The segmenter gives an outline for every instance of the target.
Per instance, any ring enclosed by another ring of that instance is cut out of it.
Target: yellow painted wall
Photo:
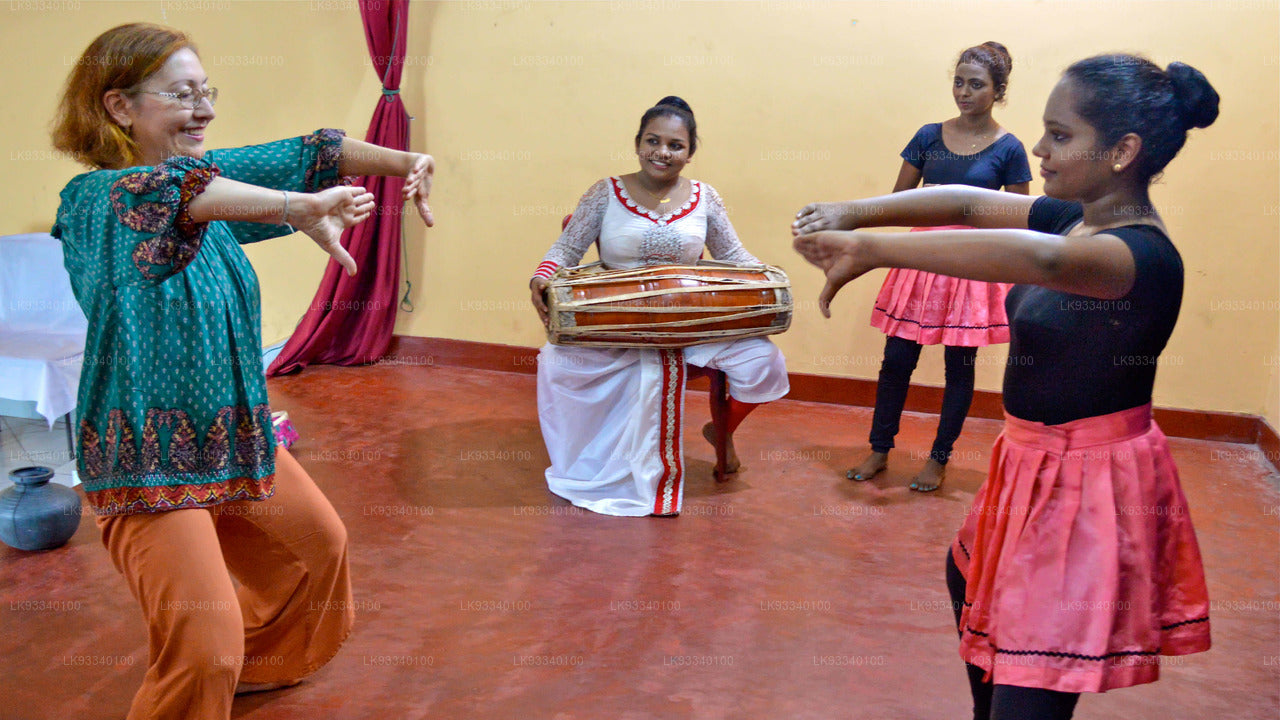
[[[805,2],[691,2],[676,0],[573,2],[413,2],[403,95],[414,120],[413,143],[439,158],[435,230],[410,227],[407,245],[416,312],[399,316],[398,333],[533,346],[541,343],[541,329],[528,305],[526,280],[582,191],[600,177],[636,169],[631,143],[640,112],[666,93],[680,94],[693,104],[703,141],[689,175],[714,185],[725,198],[739,233],[757,256],[788,269],[801,302],[791,332],[777,338],[793,371],[874,378],[884,338],[866,322],[882,271],[845,288],[828,322],[813,307],[821,277],[790,251],[789,215],[806,202],[888,192],[901,162],[897,154],[918,126],[954,115],[948,84],[953,61],[963,47],[993,38],[1009,45],[1015,63],[1008,103],[996,117],[1030,147],[1038,136],[1044,99],[1066,64],[1090,54],[1118,50],[1143,52],[1162,64],[1179,59],[1202,69],[1224,97],[1216,125],[1195,133],[1152,194],[1185,258],[1187,283],[1182,315],[1158,375],[1157,405],[1258,414],[1280,427],[1280,5],[1275,0],[1203,2]],[[72,163],[49,156],[45,127],[67,65],[97,32],[117,22],[141,18],[188,28],[200,42],[206,66],[223,93],[210,144],[235,145],[337,125],[362,136],[377,95],[354,2],[349,0],[112,2],[13,0],[0,27],[6,63],[0,128],[10,147],[0,161],[0,180],[12,202],[4,233],[45,228]],[[313,293],[325,260],[298,236],[249,250],[263,281],[265,340],[286,337]],[[996,346],[980,354],[979,388],[998,389],[1005,349]],[[915,381],[941,385],[941,352],[926,351]]]

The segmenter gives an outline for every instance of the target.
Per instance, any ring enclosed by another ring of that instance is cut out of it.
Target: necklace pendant
[[[668,196],[668,198],[661,199],[658,204],[666,204],[671,202],[671,200]]]

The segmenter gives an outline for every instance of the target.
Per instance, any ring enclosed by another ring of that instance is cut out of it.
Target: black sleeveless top
[[[1005,304],[1011,327],[1009,358],[1004,380],[1003,399],[1006,410],[1014,417],[1053,425],[1119,411],[1150,403],[1159,358],[1177,321],[1183,292],[1183,265],[1177,249],[1161,230],[1148,224],[1108,229],[1104,233],[1118,237],[1128,246],[1134,258],[1135,278],[1131,291],[1121,299],[1105,300],[1028,285],[1016,285],[1009,293]],[[1084,218],[1081,204],[1041,196],[1033,205],[1027,225],[1034,231],[1063,235]]]

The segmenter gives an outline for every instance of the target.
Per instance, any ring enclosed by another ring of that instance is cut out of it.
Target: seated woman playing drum
[[[789,386],[783,356],[766,338],[748,338],[675,349],[595,348],[546,344],[538,356],[538,405],[542,431],[552,464],[545,473],[550,490],[576,505],[599,513],[622,516],[675,515],[680,511],[683,491],[682,414],[685,363],[724,371],[729,381],[730,409],[726,423],[729,440],[729,473],[740,466],[732,450],[732,432],[757,405],[786,396]],[[696,122],[689,105],[677,97],[666,97],[643,114],[635,140],[640,172],[601,180],[586,192],[558,241],[550,249],[531,281],[532,300],[545,325],[548,321],[544,292],[558,268],[577,265],[592,243],[598,241],[601,260],[608,269],[697,262],[705,247],[714,259],[739,264],[761,265],[740,243],[718,194],[709,186],[680,176],[697,146]],[[714,430],[709,422],[702,432],[710,441]]]

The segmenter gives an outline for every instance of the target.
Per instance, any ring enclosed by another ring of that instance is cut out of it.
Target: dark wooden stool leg
[[[714,431],[716,458],[716,464],[714,472],[715,481],[724,481],[729,477],[725,471],[727,464],[727,458],[729,399],[726,373],[718,370],[709,370],[710,382],[710,408]]]

